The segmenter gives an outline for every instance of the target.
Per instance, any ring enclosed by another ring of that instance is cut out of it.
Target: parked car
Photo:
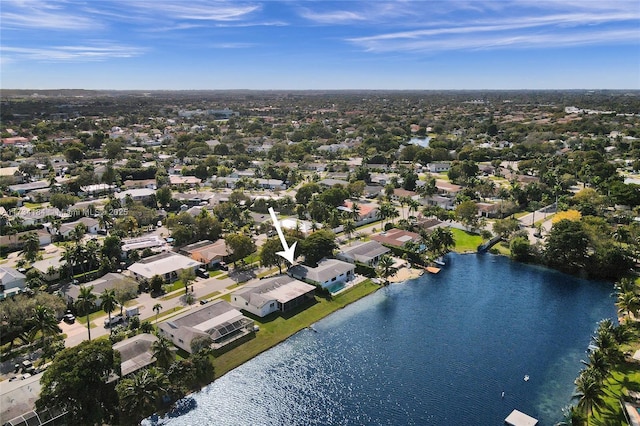
[[[205,278],[209,278],[209,274],[207,270],[204,268],[197,268],[195,272],[198,277]]]
[[[66,313],[63,317],[62,319],[65,323],[69,324],[73,324],[75,321],[75,317],[74,315],[70,313]]]
[[[117,324],[119,324],[124,321],[124,317],[120,315],[116,315],[112,317],[110,322],[108,317],[104,321],[104,327],[107,328]]]

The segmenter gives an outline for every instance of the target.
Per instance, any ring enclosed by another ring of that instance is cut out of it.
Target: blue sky
[[[640,89],[640,1],[625,1],[576,0],[562,1],[526,0],[408,1],[268,1],[256,2],[193,0],[2,0],[0,7],[0,88],[29,89],[81,88],[88,89],[525,89]]]

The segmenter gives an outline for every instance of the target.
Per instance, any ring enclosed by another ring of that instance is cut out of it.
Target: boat
[[[433,260],[434,263],[439,266],[444,266],[446,265],[443,257],[439,257]]]
[[[527,381],[525,382],[529,381],[530,378],[529,375],[525,375],[524,377],[524,381]]]

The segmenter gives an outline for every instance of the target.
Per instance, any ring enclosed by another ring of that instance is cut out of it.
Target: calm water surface
[[[515,408],[539,419],[541,425],[551,425],[561,418],[561,409],[570,402],[573,386],[592,333],[600,319],[616,317],[611,284],[582,280],[541,268],[517,264],[503,257],[488,255],[448,255],[448,266],[439,275],[425,275],[419,279],[387,287],[318,322],[314,327],[318,331],[304,330],[276,347],[234,370],[193,396],[198,407],[181,416],[162,419],[161,424],[179,425],[502,425],[506,416]]]

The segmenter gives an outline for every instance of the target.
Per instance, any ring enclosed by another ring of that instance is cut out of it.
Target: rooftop
[[[166,252],[143,259],[135,263],[128,268],[130,271],[146,278],[151,278],[156,275],[163,275],[183,269],[194,268],[202,264],[190,258],[173,252]]]
[[[291,273],[298,276],[312,281],[321,283],[354,269],[352,264],[335,259],[326,259],[319,261],[317,267],[313,268],[305,265],[296,265],[290,268]]]
[[[272,300],[276,300],[283,304],[316,289],[314,286],[303,282],[286,275],[279,276],[263,280],[253,284],[246,285],[241,289],[232,294],[240,296],[247,300],[253,305],[259,307]]]

